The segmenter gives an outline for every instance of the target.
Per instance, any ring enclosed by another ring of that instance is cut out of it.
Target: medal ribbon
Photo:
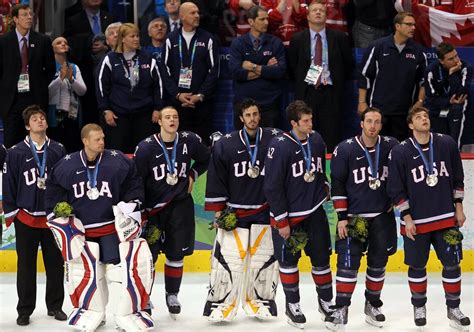
[[[379,135],[377,144],[375,146],[375,155],[374,160],[372,159],[368,150],[362,138],[361,137],[361,142],[363,143],[365,154],[368,161],[369,167],[369,173],[372,178],[376,179],[378,176],[379,167],[380,155],[380,142],[381,140]],[[374,161],[375,163],[375,169],[374,166]]]
[[[35,159],[38,169],[40,178],[44,178],[45,171],[46,167],[47,153],[48,141],[46,140],[44,144],[44,148],[43,157],[40,163],[39,157],[37,153],[36,148],[31,138],[31,136],[28,136],[29,140],[30,148]]]
[[[97,178],[99,167],[100,161],[101,163],[102,154],[100,154],[95,165],[94,164],[94,169],[91,170],[89,166],[88,167],[86,162],[86,169],[88,181],[91,189],[98,187],[97,186]],[[87,158],[84,158],[84,160],[87,160]]]
[[[301,148],[303,152],[305,162],[306,166],[306,172],[310,172],[311,166],[311,159],[312,155],[311,148],[311,142],[308,134],[307,139],[307,149],[306,149],[298,138],[294,133],[293,131],[290,131],[291,134]]]
[[[176,138],[175,136],[173,147],[171,160],[170,160],[166,146],[160,135],[157,135],[160,143],[160,145],[163,151],[167,165],[167,169],[169,174],[175,174],[176,172],[174,165],[175,165],[177,149],[178,137],[178,133],[176,133]]]
[[[248,134],[245,128],[242,129],[245,141],[247,151],[249,154],[251,161],[250,160],[251,166],[252,167],[256,166],[255,165],[258,151],[258,147],[260,140],[260,136],[259,134],[260,128],[257,129],[255,146],[253,150],[252,149],[250,145]]]
[[[180,56],[181,68],[184,68],[183,63],[183,58],[182,41],[183,37],[180,35],[179,42],[179,54]],[[195,39],[193,46],[191,56],[191,61],[189,69],[192,69],[192,66],[194,61],[196,46],[196,41]]]
[[[423,152],[421,147],[414,137],[415,147],[418,152],[419,152],[428,175],[432,175],[434,173],[433,170],[434,153],[433,148],[433,138],[431,133],[430,132],[429,149],[429,158],[427,161],[426,157]]]

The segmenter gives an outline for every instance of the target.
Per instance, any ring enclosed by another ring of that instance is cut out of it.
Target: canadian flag
[[[474,46],[474,14],[470,14],[460,15],[447,12],[423,5],[413,5],[412,10],[416,20],[416,27],[415,40],[427,47],[435,47],[440,43],[444,41],[450,43],[455,46]]]

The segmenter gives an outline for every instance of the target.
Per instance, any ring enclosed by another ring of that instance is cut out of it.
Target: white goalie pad
[[[102,322],[105,318],[105,307],[108,301],[108,296],[107,283],[105,277],[105,266],[99,262],[100,255],[99,244],[92,242],[86,241],[80,257],[66,262],[65,267],[66,267],[65,280],[74,310],[69,316],[68,326],[80,330],[94,331]]]
[[[247,253],[249,234],[249,229],[237,228],[231,231],[218,230],[214,245],[211,262],[211,267],[210,286],[204,315],[209,317],[209,321],[213,322],[226,321],[230,321],[235,317],[240,299],[245,262],[247,258]]]
[[[153,262],[152,255],[145,240],[140,238],[125,242],[120,243],[119,247],[120,255],[120,263],[116,265],[111,264],[107,266],[107,277],[111,283],[110,286],[114,295],[118,296],[115,309],[115,322],[121,328],[127,331],[142,331],[154,328],[154,323],[152,319],[144,310],[148,303],[153,281]]]
[[[117,232],[119,238],[121,242],[129,241],[139,236],[140,231],[141,219],[141,215],[140,211],[134,211],[138,203],[131,203],[119,202],[118,204],[113,206],[113,211],[115,218],[115,228]]]
[[[69,218],[60,217],[50,220],[45,224],[51,229],[57,245],[60,250],[64,260],[67,262],[79,257],[85,244],[85,230],[81,221],[77,218],[73,216],[67,217]]]
[[[252,224],[250,231],[249,256],[248,258],[242,300],[242,306],[247,315],[262,319],[268,319],[277,315],[275,300],[276,291],[279,278],[279,270],[278,263],[274,255],[271,229],[269,225],[264,225]]]

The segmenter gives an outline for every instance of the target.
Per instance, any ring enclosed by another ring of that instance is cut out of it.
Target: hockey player
[[[44,202],[46,179],[50,174],[52,166],[65,155],[65,149],[61,144],[48,138],[45,133],[48,127],[45,113],[36,104],[26,108],[22,114],[28,134],[25,139],[9,149],[4,169],[3,194],[3,202],[7,227],[14,223],[16,238],[16,250],[18,258],[17,283],[18,302],[17,307],[18,317],[16,323],[21,326],[29,325],[29,318],[36,306],[36,264],[39,244],[41,246],[46,273],[46,303],[48,314],[58,320],[66,320],[67,316],[61,309],[64,298],[64,288],[57,286],[63,284],[64,277],[63,268],[63,260],[60,252],[56,246],[53,235],[46,225],[46,216]]]
[[[210,322],[231,321],[235,316],[241,299],[243,309],[247,315],[261,319],[266,319],[277,316],[277,308],[274,300],[278,281],[278,264],[273,254],[273,247],[269,216],[269,206],[263,193],[263,184],[265,173],[264,162],[268,146],[272,138],[281,132],[276,129],[259,127],[260,113],[255,101],[251,99],[244,99],[236,108],[244,128],[226,135],[218,141],[214,147],[207,177],[205,205],[206,210],[214,212],[217,219],[226,208],[231,208],[237,217],[236,228],[228,231],[218,227],[211,260],[211,267],[210,287],[203,315],[208,316]]]
[[[332,288],[332,279],[329,260],[332,249],[328,222],[323,206],[329,194],[329,185],[325,172],[325,144],[320,134],[312,130],[312,110],[302,101],[291,102],[286,110],[288,119],[292,127],[291,131],[275,138],[270,143],[265,163],[266,170],[264,184],[264,193],[270,205],[270,213],[274,248],[280,267],[280,279],[286,296],[286,314],[290,325],[303,328],[306,320],[300,306],[298,261],[301,256],[300,252],[294,253],[288,249],[287,241],[295,230],[304,230],[308,238],[307,243],[304,249],[311,260],[312,266],[312,274],[318,296],[318,303],[323,319],[330,315],[330,308],[333,295]]]
[[[159,124],[161,128],[159,133],[153,135],[140,142],[135,151],[135,160],[145,187],[145,206],[148,216],[147,230],[146,234],[153,256],[153,260],[155,264],[160,252],[165,254],[166,258],[164,270],[165,277],[166,303],[170,314],[174,319],[181,311],[181,305],[178,298],[183,272],[183,258],[192,254],[194,250],[195,233],[194,203],[191,193],[195,180],[206,171],[210,157],[209,149],[202,143],[201,139],[197,134],[190,132],[178,132],[179,119],[177,110],[171,107],[166,107],[160,111]],[[161,236],[158,241],[151,240],[153,228],[161,230]]]
[[[69,317],[68,325],[73,328],[92,332],[105,321],[105,307],[108,301],[107,278],[110,282],[110,291],[117,297],[114,313],[116,326],[126,331],[141,331],[154,328],[154,323],[150,316],[143,310],[147,304],[153,278],[152,257],[145,240],[137,238],[141,228],[140,205],[144,198],[143,185],[133,162],[121,152],[104,149],[104,135],[101,127],[95,124],[88,124],[81,129],[81,136],[84,146],[83,150],[67,155],[56,164],[48,179],[45,202],[49,226],[53,231],[66,263],[66,282],[74,309]],[[68,202],[72,207],[74,216],[62,217],[53,209],[58,202]]]
[[[456,142],[449,136],[430,132],[429,110],[420,106],[410,110],[407,119],[408,125],[414,135],[394,148],[391,153],[387,189],[389,196],[400,212],[401,218],[401,231],[404,241],[405,262],[408,266],[408,282],[412,296],[410,301],[414,307],[414,320],[417,327],[426,325],[427,278],[426,265],[432,244],[443,267],[442,276],[447,308],[447,315],[452,327],[462,330],[468,330],[471,321],[460,310],[461,276],[460,261],[462,257],[461,236],[457,227],[462,227],[466,219],[463,209],[464,188],[462,163]]]
[[[365,305],[366,323],[382,328],[385,318],[381,310],[382,302],[380,298],[385,276],[385,269],[389,256],[396,252],[397,245],[396,222],[389,198],[386,192],[386,184],[388,172],[388,156],[391,150],[399,142],[392,137],[379,135],[382,125],[382,115],[380,110],[376,108],[367,108],[361,115],[361,122],[362,134],[339,143],[333,154],[331,162],[331,190],[334,207],[338,215],[336,249],[338,255],[336,281],[336,300],[335,309],[331,316],[326,320],[326,326],[330,329],[336,330],[347,324],[348,316],[348,308],[351,303],[351,297],[357,282],[357,276],[361,258],[366,250],[368,265],[366,275]],[[364,218],[368,222],[366,226],[367,238],[360,239],[349,234],[349,227],[353,227],[358,217]]]

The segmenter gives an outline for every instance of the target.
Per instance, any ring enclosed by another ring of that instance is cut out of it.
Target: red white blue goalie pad
[[[138,204],[133,202],[130,203],[120,202],[118,204],[113,206],[113,211],[115,218],[115,227],[119,238],[121,242],[124,242],[132,240],[136,238],[140,235],[141,225],[141,215],[140,211],[137,211]]]
[[[69,216],[68,218],[60,217],[48,221],[47,225],[51,230],[58,246],[65,261],[70,261],[76,258],[80,257],[83,248],[85,244],[85,230],[81,221],[77,218],[73,216]]]

